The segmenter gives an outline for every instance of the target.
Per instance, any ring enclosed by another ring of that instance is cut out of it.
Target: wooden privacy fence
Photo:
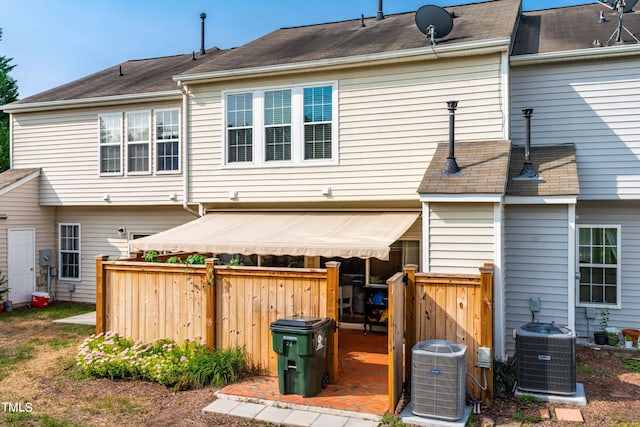
[[[465,275],[422,273],[415,273],[416,266],[408,266],[406,270],[408,281],[406,292],[405,323],[406,361],[406,377],[410,382],[412,361],[412,348],[418,342],[435,339],[447,340],[467,346],[466,359],[468,372],[476,378],[479,383],[484,385],[484,373],[486,376],[487,390],[483,392],[477,384],[467,376],[467,389],[471,395],[477,398],[481,397],[485,403],[490,403],[493,395],[493,371],[489,369],[484,370],[477,366],[477,347],[488,347],[493,350],[493,264],[486,264],[480,270],[480,275]]]
[[[203,339],[209,347],[228,348],[243,346],[251,358],[251,363],[264,374],[277,376],[277,359],[272,347],[270,323],[282,317],[294,316],[327,317],[337,320],[338,262],[329,262],[326,269],[304,269],[214,266],[212,258],[203,265],[193,265],[120,261],[106,261],[99,257],[96,261],[97,280],[96,297],[97,320],[96,333],[110,330],[132,339],[148,342],[161,338],[168,338],[180,343],[188,339]],[[331,362],[337,354],[337,341],[330,332],[327,353],[330,381],[334,382],[338,368]]]

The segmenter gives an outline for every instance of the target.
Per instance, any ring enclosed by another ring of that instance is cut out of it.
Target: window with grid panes
[[[63,224],[59,224],[59,280],[80,280],[80,264],[81,260],[80,243],[80,224]]]
[[[578,294],[580,304],[609,305],[618,305],[620,292],[620,226],[612,225],[595,226],[591,225],[578,225],[579,269],[580,276]]]
[[[147,111],[140,111],[138,112],[129,112],[125,113],[126,127],[127,157],[127,171],[130,173],[146,173],[150,172],[150,113]]]
[[[121,174],[122,170],[121,168],[122,162],[121,157],[122,135],[122,115],[119,113],[115,114],[108,114],[100,115],[99,118],[100,165],[99,169],[101,174]]]
[[[324,87],[304,88],[304,159],[330,159],[332,155],[332,89],[329,85]]]
[[[226,101],[227,107],[226,111],[227,121],[227,159],[228,163],[247,162],[253,161],[253,95],[250,93],[228,95]]]
[[[173,109],[169,110],[157,110],[155,113],[155,126],[156,132],[155,136],[156,142],[156,170],[159,172],[172,172],[179,171],[180,167],[179,160],[180,147],[179,140],[180,136],[179,113],[179,109]]]

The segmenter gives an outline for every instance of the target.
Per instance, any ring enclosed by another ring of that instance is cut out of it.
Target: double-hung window
[[[125,113],[126,121],[127,163],[127,169],[128,173],[150,173],[150,113],[147,111],[139,111],[137,112],[129,112]]]
[[[304,91],[304,159],[332,159],[332,120],[333,111],[332,94],[332,87],[328,86],[323,87],[305,88]]]
[[[226,99],[227,105],[227,161],[230,163],[247,162],[253,162],[253,93],[229,94]]]
[[[176,108],[169,110],[158,110],[155,112],[156,164],[156,171],[161,172],[175,172],[180,170],[179,157],[180,152],[179,137],[180,128],[179,121],[179,112]]]
[[[158,109],[160,110],[133,111],[103,114],[98,115],[99,127],[99,172],[101,176],[128,175],[147,175],[153,172],[164,174],[180,172],[180,116],[179,109]]]
[[[62,280],[81,280],[80,270],[81,262],[80,241],[80,224],[61,223],[59,226],[59,278]]]
[[[335,163],[337,159],[337,127],[334,119],[337,110],[335,84],[316,84],[285,87],[264,88],[226,93],[223,98],[225,117],[225,164],[232,165],[281,166],[326,163]]]
[[[121,148],[122,144],[122,116],[119,112],[115,114],[108,114],[100,115],[99,118],[100,162],[100,173],[106,175],[120,175],[122,172]]]
[[[620,259],[621,229],[620,225],[578,225],[579,266],[580,277],[578,290],[579,298],[579,303],[585,305],[620,306],[621,282],[620,284],[621,270]]]

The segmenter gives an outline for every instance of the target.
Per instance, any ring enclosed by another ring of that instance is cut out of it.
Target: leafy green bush
[[[197,253],[195,253],[188,256],[185,261],[186,264],[199,265],[204,265],[206,260],[206,257],[201,254]]]
[[[167,259],[166,263],[178,264],[182,264],[183,263],[182,259],[178,256],[172,256]]]
[[[111,332],[86,339],[80,346],[76,357],[77,365],[83,373],[95,377],[144,379],[160,383],[165,386],[180,390],[202,387],[209,385],[220,386],[236,381],[249,372],[246,354],[243,348],[226,350],[209,350],[204,344],[191,340],[179,345],[167,339],[158,340],[145,344],[121,337]]]

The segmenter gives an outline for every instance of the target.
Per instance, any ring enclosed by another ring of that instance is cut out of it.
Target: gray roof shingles
[[[508,170],[510,149],[511,145],[509,141],[483,141],[479,142],[455,142],[455,153],[456,161],[461,169],[459,174],[447,176],[441,174],[448,156],[448,143],[439,143],[433,157],[428,166],[422,181],[419,186],[418,193],[423,194],[449,194],[453,195],[460,194],[504,194]]]
[[[510,196],[577,196],[580,192],[574,145],[569,143],[564,145],[542,146],[532,146],[530,158],[533,167],[537,170],[540,180],[514,180],[513,178],[518,177],[524,164],[524,147],[512,147],[509,177],[506,194]]]
[[[205,56],[196,55],[196,60],[189,54],[138,60],[131,60],[77,80],[18,101],[14,104],[23,104],[67,100],[83,99],[110,96],[139,94],[178,90],[176,82],[172,79],[174,75],[178,74],[200,63],[213,60],[223,52],[215,48],[208,50]],[[122,76],[118,75],[122,66]]]
[[[10,186],[33,173],[39,170],[39,168],[30,168],[26,169],[10,169],[0,173],[0,191]]]
[[[429,47],[425,35],[415,26],[415,12],[398,14],[387,15],[385,20],[365,19],[366,27],[360,27],[360,19],[316,25],[280,29],[242,46],[226,52],[214,61],[205,63],[187,71],[187,75],[248,68],[341,58],[387,52]],[[500,0],[445,8],[448,12],[455,14],[452,31],[437,43],[443,46],[492,39],[508,38],[512,36],[519,10],[519,0]]]
[[[617,12],[600,3],[593,3],[584,5],[534,11],[523,12],[514,44],[513,55],[537,54],[584,49],[607,49],[595,46],[593,42],[597,40],[605,44],[617,29],[618,23],[618,16]],[[640,12],[630,12],[623,15],[623,25],[638,37],[640,30]],[[622,41],[626,44],[636,44],[635,40],[625,31],[622,31]],[[605,22],[599,23],[600,12],[604,12]],[[615,45],[615,38],[608,44]]]

